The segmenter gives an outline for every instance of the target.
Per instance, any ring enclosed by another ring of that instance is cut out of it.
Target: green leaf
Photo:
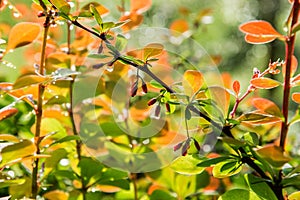
[[[157,189],[159,190],[154,190],[151,195],[150,198],[150,200],[159,200],[157,199],[166,200],[174,200],[178,199],[176,198],[169,193],[169,192],[162,190]]]
[[[61,12],[65,14],[69,14],[71,8],[69,4],[68,4],[66,0],[51,0],[52,4]]]
[[[59,148],[61,149],[57,149],[51,153],[51,157],[47,158],[45,161],[45,166],[43,176],[46,177],[47,177],[48,174],[53,170],[54,170],[61,159],[66,157],[68,153],[65,149]]]
[[[30,141],[28,140],[23,140],[22,142],[16,143],[5,147],[1,150],[1,154],[2,158],[0,165],[0,168],[4,166],[10,162],[15,160],[20,159],[24,157],[32,155],[35,153],[36,149],[35,145]]]
[[[25,179],[21,179],[9,180],[3,180],[3,178],[0,182],[0,188],[8,187],[14,185],[18,185],[23,184],[25,183]]]
[[[78,166],[80,169],[81,175],[84,180],[84,184],[87,185],[89,184],[90,185],[94,183],[91,183],[96,181],[95,178],[91,178],[94,177],[99,177],[101,174],[104,167],[100,162],[91,158],[87,157],[82,157],[82,158],[79,163]],[[97,180],[99,179],[97,178],[96,178]]]
[[[261,200],[255,193],[249,190],[241,189],[233,189],[228,191],[218,198],[218,200]]]
[[[240,141],[236,139],[229,137],[221,137],[220,139],[224,142],[232,146],[237,147],[241,147],[245,145],[245,142]]]
[[[90,54],[89,53],[88,58],[102,59],[104,59],[110,57],[110,56],[103,54]]]
[[[111,22],[105,22],[103,23],[102,24],[102,31],[100,32],[105,32],[110,31],[108,30],[115,27],[115,23]]]
[[[175,159],[170,166],[173,170],[179,173],[189,175],[199,174],[206,168],[197,166],[197,164],[201,159],[196,155],[187,155],[185,156],[181,156]]]
[[[279,86],[280,84],[281,86],[281,83],[277,81],[270,78],[260,77],[262,78],[255,78],[250,81],[251,84],[255,87],[261,89],[271,89]]]
[[[233,158],[228,156],[224,156],[224,157],[211,158],[203,161],[197,164],[198,167],[209,167],[218,163],[222,162],[226,160],[233,160]]]
[[[80,136],[74,135],[70,135],[66,136],[58,140],[51,144],[51,145],[58,144],[65,142],[76,140],[80,140],[81,139]]]
[[[222,166],[220,170],[221,170],[221,172],[225,171],[234,167],[235,165],[236,167],[237,161],[232,161],[234,162],[228,162],[223,165]]]
[[[282,181],[283,182],[281,182],[284,187],[295,186],[299,186],[300,184],[300,174],[295,174],[289,177],[285,177]]]
[[[268,185],[264,180],[264,179],[257,177],[251,174],[246,174],[245,177],[247,183],[251,190],[252,191],[257,195],[263,199],[266,200],[277,200],[277,198],[273,191],[271,189]]]
[[[292,33],[295,33],[299,31],[300,29],[300,23],[299,22],[295,24],[292,28]]]
[[[242,139],[248,143],[250,145],[255,146],[259,144],[259,138],[257,134],[253,132],[248,132],[244,134],[242,138]]]
[[[54,96],[47,101],[45,105],[53,105],[57,104],[61,105],[62,104],[67,103],[69,102],[67,98],[61,95],[56,95]]]
[[[24,46],[31,43],[32,42],[38,37],[41,30],[40,25],[34,23],[26,22],[22,22],[17,24],[10,30],[9,36],[7,44],[6,51],[12,50],[16,48]]]
[[[150,83],[150,85],[154,87],[155,88],[161,89],[164,88],[161,84],[154,80],[151,80]]]
[[[14,89],[17,89],[25,87],[36,84],[44,83],[50,80],[48,77],[41,76],[37,75],[27,75],[23,76],[20,76],[22,77],[18,78],[14,84]]]
[[[118,51],[121,51],[125,49],[123,48],[125,48],[127,44],[127,40],[123,35],[119,34],[118,33],[116,40],[115,46]]]
[[[233,164],[229,164],[227,163],[232,163],[232,161],[228,162],[229,161],[222,161],[224,162],[220,162],[214,166],[213,171],[213,176],[217,178],[223,178],[231,176],[240,172],[242,168],[240,164],[237,162],[235,162],[234,166]]]
[[[91,13],[93,13],[95,19],[99,26],[102,27],[103,20],[102,19],[100,14],[96,8],[93,4],[90,4],[90,9]],[[102,31],[103,30],[99,31],[102,32]]]
[[[130,188],[130,184],[129,180],[125,179],[120,179],[116,180],[112,179],[107,181],[103,181],[97,182],[102,185],[106,185],[115,186],[121,188],[125,190],[129,190]]]

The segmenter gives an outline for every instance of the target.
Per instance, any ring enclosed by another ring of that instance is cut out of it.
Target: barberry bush
[[[276,17],[276,1],[263,2],[268,6],[261,6],[262,12],[271,13],[266,20],[258,15],[254,18],[250,12],[258,8],[260,3],[222,2],[231,8],[236,8],[237,23],[226,28],[220,21],[230,21],[230,18],[218,19],[216,7],[225,12],[226,7],[222,8],[213,0],[202,6],[196,1],[188,1],[182,6],[179,1],[160,2],[148,0],[93,1],[77,0],[42,0],[22,1],[0,0],[0,60],[1,64],[0,101],[0,178],[0,196],[6,199],[47,199],[51,200],[134,199],[154,200],[175,199],[265,199],[269,200],[300,199],[299,137],[298,132],[300,93],[297,89],[300,84],[298,70],[296,33],[300,30],[299,18],[299,0],[281,1],[285,10],[278,14],[281,25],[275,25],[270,16]],[[237,74],[229,66],[243,64],[243,73]],[[240,60],[236,48],[247,55]],[[242,10],[245,5],[256,7],[252,10]],[[226,36],[220,43],[215,35]],[[229,36],[245,38],[241,41]]]

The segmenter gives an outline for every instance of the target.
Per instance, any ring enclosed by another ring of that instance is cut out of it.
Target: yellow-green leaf
[[[300,191],[296,191],[298,192],[295,192],[289,195],[288,198],[290,200],[299,200],[300,198]]]
[[[69,4],[68,4],[66,0],[51,0],[52,4],[61,12],[65,14],[69,14],[71,8]]]
[[[24,76],[23,76],[17,79],[15,83],[14,84],[14,89],[17,89],[32,85],[42,83],[50,79],[47,77],[35,75],[26,75]]]
[[[264,159],[273,166],[276,167],[280,167],[284,165],[286,163],[290,161],[290,158],[286,156],[282,149],[279,147],[273,144],[269,145],[267,145],[257,150],[256,151],[256,152],[260,157]]]
[[[2,141],[15,142],[15,143],[19,142],[19,140],[16,136],[8,134],[0,134],[0,141]]]
[[[187,155],[185,156],[181,156],[174,160],[171,165],[170,167],[175,171],[181,174],[185,174],[190,175],[199,174],[206,168],[202,167],[198,167],[197,165],[201,160],[196,156],[191,155]]]
[[[31,43],[32,42],[37,38],[41,30],[40,25],[34,23],[26,22],[22,22],[17,24],[11,29],[9,36],[7,45],[6,49],[7,51],[12,50],[19,47],[24,46]]]
[[[242,168],[240,164],[238,162],[234,161],[229,161],[231,162],[225,161],[216,164],[213,169],[213,176],[217,178],[223,178],[231,176],[240,172]],[[228,166],[230,167],[227,167]]]
[[[268,78],[262,77],[260,78],[256,78],[252,79],[250,83],[255,87],[257,88],[264,89],[271,89],[276,87],[280,85],[281,85],[281,83],[275,80]]]
[[[20,159],[24,157],[32,155],[35,153],[36,149],[35,145],[30,141],[28,140],[23,140],[22,142],[14,144],[4,147],[1,151],[2,161],[1,159],[0,167],[2,167],[6,165],[8,163],[15,160]]]
[[[200,90],[204,82],[204,79],[202,73],[198,71],[194,70],[186,70],[183,76],[183,80],[182,84],[186,95],[190,96],[190,97],[196,93],[196,92]]]

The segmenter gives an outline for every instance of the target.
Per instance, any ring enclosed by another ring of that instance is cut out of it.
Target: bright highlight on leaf
[[[37,38],[41,30],[39,25],[34,23],[27,22],[23,22],[16,24],[11,30],[9,36],[6,51],[12,50],[16,48],[24,46],[31,43],[32,42]]]
[[[275,80],[268,78],[262,77],[260,78],[255,78],[250,81],[251,84],[255,87],[261,89],[271,89],[276,87],[280,85],[281,85],[281,83]]]
[[[272,41],[276,39],[277,38],[284,37],[284,36],[277,32],[269,22],[259,20],[257,21],[253,21],[247,22],[243,24],[239,27],[240,31],[244,32],[246,34],[245,39],[248,43],[259,44],[267,43]]]
[[[194,70],[188,70],[184,73],[183,78],[183,82],[182,84],[184,88],[185,94],[191,96],[197,92],[202,86],[204,82],[204,79],[202,73],[198,71]]]

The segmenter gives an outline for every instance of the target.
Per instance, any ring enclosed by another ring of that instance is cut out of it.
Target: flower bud
[[[131,97],[132,97],[136,96],[138,88],[137,82],[136,82],[132,85],[131,90]]]
[[[153,98],[149,100],[147,104],[149,105],[147,106],[150,106],[156,103],[157,99],[155,98]]]
[[[167,112],[171,113],[170,112],[171,108],[170,110],[170,104],[168,103],[165,104]]]
[[[142,87],[143,92],[146,93],[148,92],[147,86],[145,82],[143,82]]]

